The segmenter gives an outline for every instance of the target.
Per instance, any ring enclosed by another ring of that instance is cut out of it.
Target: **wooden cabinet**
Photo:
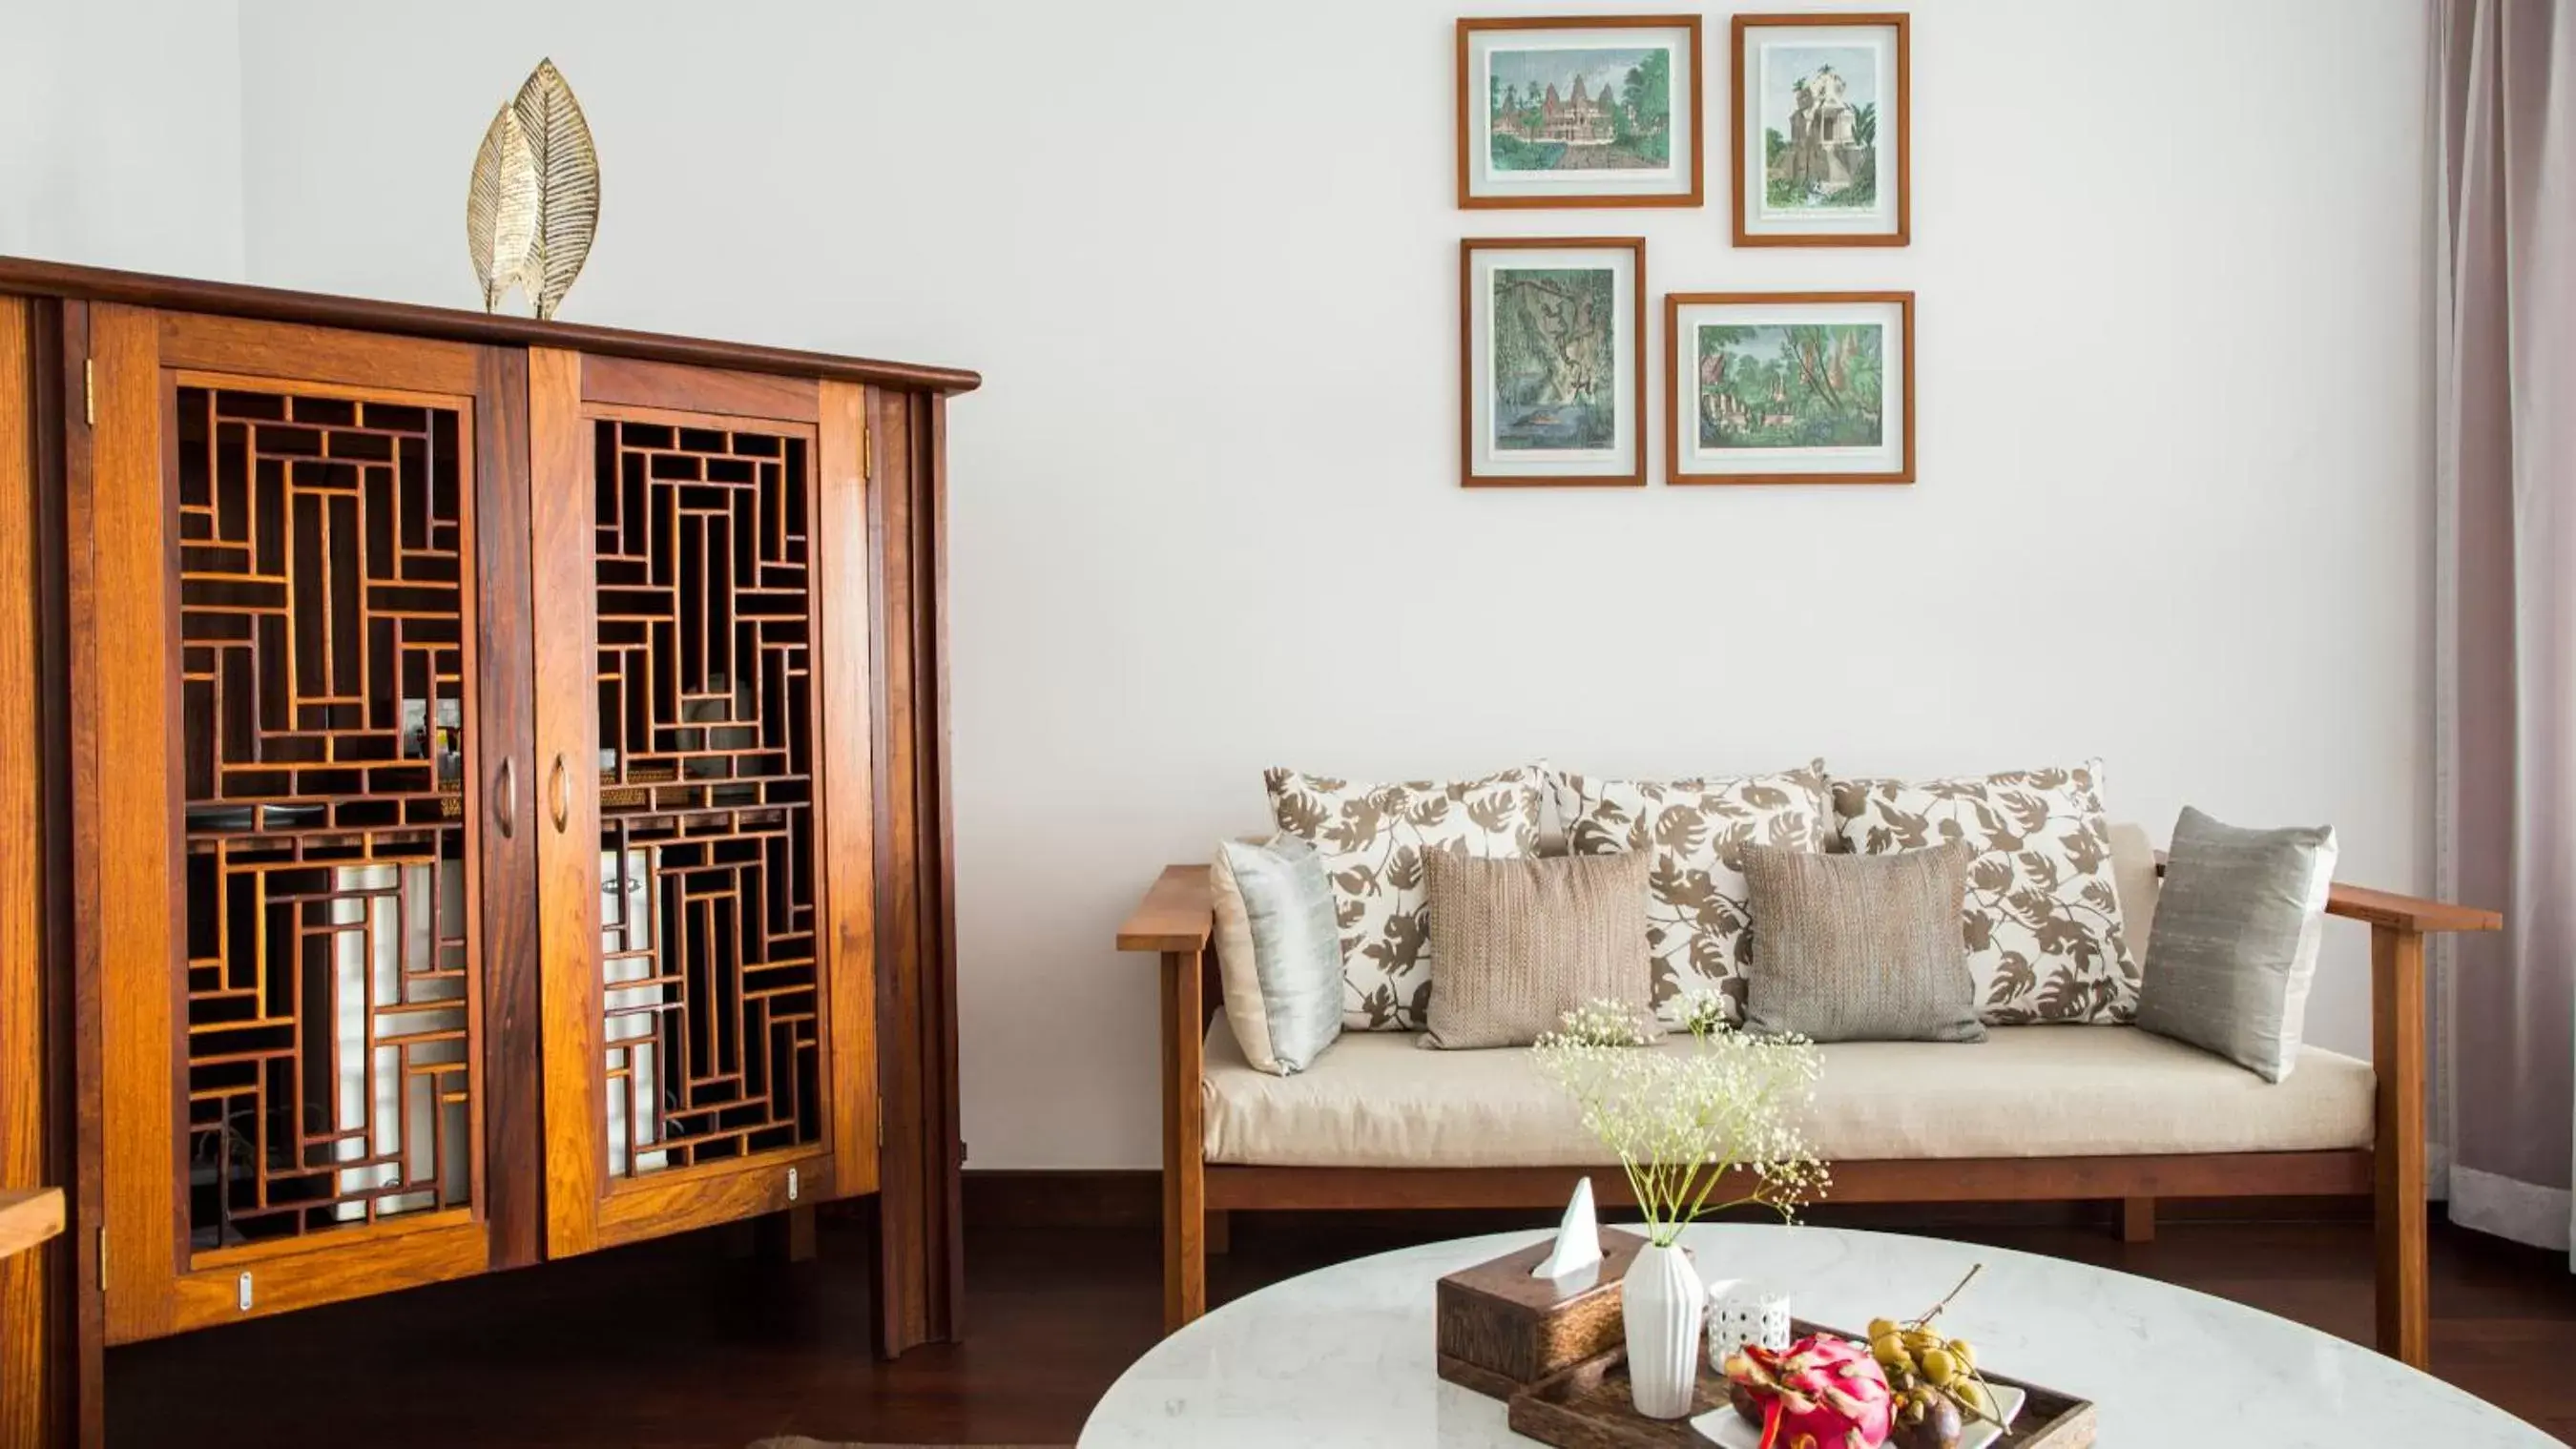
[[[54,1179],[71,1191],[73,1231],[0,1289],[32,1310],[0,1325],[0,1352],[49,1364],[35,1389],[0,1391],[0,1420],[59,1443],[95,1438],[100,1347],[500,1268],[843,1197],[877,1193],[878,1343],[889,1352],[954,1333],[959,1267],[940,584],[943,397],[975,385],[969,373],[0,260],[0,609],[26,625],[0,644],[0,721],[0,826],[28,833],[0,922],[0,1009],[0,1083],[33,1083],[41,1105],[0,1099],[0,1190]]]

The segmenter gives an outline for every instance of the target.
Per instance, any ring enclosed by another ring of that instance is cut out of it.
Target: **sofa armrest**
[[[2326,910],[2327,914],[2406,931],[2426,933],[2491,931],[2502,929],[2502,915],[2498,911],[2394,893],[2337,882],[2331,885]]]
[[[1165,1268],[1165,1331],[1173,1331],[1204,1313],[1206,1230],[1202,1081],[1204,1065],[1203,1035],[1221,997],[1221,983],[1209,948],[1214,926],[1212,890],[1206,865],[1168,865],[1119,929],[1120,951],[1159,953],[1163,1162],[1162,1183]]]
[[[1168,865],[1119,929],[1118,950],[1167,953],[1195,953],[1205,948],[1213,932],[1213,908],[1208,866],[1202,865]]]

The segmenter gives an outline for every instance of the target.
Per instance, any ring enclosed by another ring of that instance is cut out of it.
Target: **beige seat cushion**
[[[2049,1025],[1993,1028],[1985,1043],[1853,1042],[1824,1046],[1825,1069],[1808,1127],[1817,1149],[1829,1160],[2114,1155],[2363,1148],[2372,1141],[2373,1077],[2368,1063],[2306,1046],[2290,1079],[2277,1085],[2211,1053],[2125,1026]],[[1206,1159],[1210,1162],[1285,1166],[1446,1167],[1594,1165],[1604,1156],[1561,1093],[1537,1074],[1526,1048],[1444,1053],[1416,1050],[1409,1034],[1346,1034],[1303,1074],[1278,1078],[1249,1067],[1220,1013],[1209,1033],[1204,1083]],[[1691,1051],[1687,1037],[1642,1050]]]

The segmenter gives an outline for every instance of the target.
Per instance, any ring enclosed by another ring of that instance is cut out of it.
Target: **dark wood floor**
[[[701,1235],[120,1349],[109,1355],[110,1442],[122,1449],[369,1445],[374,1449],[551,1446],[741,1446],[771,1434],[939,1443],[1070,1442],[1105,1386],[1157,1336],[1157,1243],[1145,1228],[980,1228],[969,1241],[969,1339],[881,1365],[869,1353],[864,1234],[855,1225],[825,1221],[820,1262],[792,1266],[728,1258],[716,1237]],[[2125,1247],[2092,1225],[1955,1222],[1932,1229],[1944,1235],[2065,1256],[2194,1286],[2366,1342],[2371,1322],[2369,1229],[2349,1222],[2169,1223],[2155,1243]],[[2576,1443],[2576,1283],[2564,1259],[2440,1225],[2433,1242],[2435,1371],[2561,1437]],[[1508,1222],[1243,1217],[1235,1227],[1235,1252],[1212,1265],[1218,1298],[1349,1256]]]

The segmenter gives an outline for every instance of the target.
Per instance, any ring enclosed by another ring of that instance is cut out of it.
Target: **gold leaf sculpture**
[[[514,283],[531,299],[537,318],[552,318],[585,261],[598,225],[599,169],[589,127],[569,86],[549,59],[543,60],[488,128],[470,183],[467,216],[468,241],[488,312],[494,309]]]
[[[468,244],[487,312],[494,311],[513,283],[532,296],[538,291],[537,279],[526,273],[535,234],[537,207],[535,175],[526,136],[512,108],[504,107],[495,115],[478,153],[470,183],[467,211]]]

